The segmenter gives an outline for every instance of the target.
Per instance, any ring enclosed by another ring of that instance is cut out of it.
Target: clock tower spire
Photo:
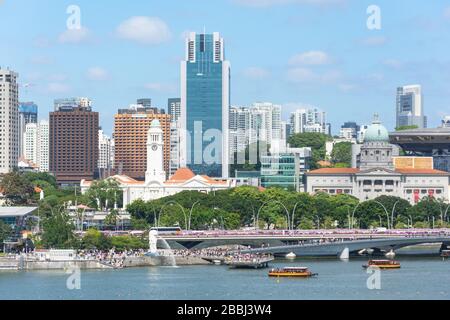
[[[161,128],[160,120],[153,120],[147,136],[147,167],[145,183],[148,184],[152,182],[158,182],[162,184],[166,179],[166,174],[164,170],[164,166],[163,149],[164,145],[163,140],[163,132]]]

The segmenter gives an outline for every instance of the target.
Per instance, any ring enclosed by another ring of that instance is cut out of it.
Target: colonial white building
[[[120,175],[112,177],[119,183],[120,187],[123,191],[123,202],[124,208],[136,200],[140,199],[145,201],[154,200],[173,195],[185,191],[195,191],[207,193],[236,187],[236,181],[229,179],[215,179],[202,175],[195,175],[190,169],[184,168],[179,169],[169,180],[166,180],[166,172],[164,171],[163,152],[163,133],[159,120],[154,120],[148,132],[147,141],[147,168],[145,181],[138,181],[124,175]],[[92,183],[91,181],[82,180],[80,186],[83,194],[88,190]]]
[[[372,200],[382,195],[395,196],[408,200],[411,204],[415,204],[425,197],[432,197],[446,201],[449,201],[449,173],[428,168],[399,168],[394,165],[394,159],[398,154],[398,147],[389,144],[389,133],[376,117],[372,125],[368,127],[365,135],[364,144],[358,148],[353,149],[357,164],[357,168],[325,168],[312,171],[306,174],[306,180],[307,192],[311,193],[324,192],[334,195],[339,194],[347,194],[355,196],[361,201]]]

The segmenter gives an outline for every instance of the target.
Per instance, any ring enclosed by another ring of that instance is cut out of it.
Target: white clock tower
[[[146,180],[146,184],[153,182],[165,183],[166,178],[166,174],[164,170],[164,156],[163,149],[164,145],[163,140],[163,132],[161,128],[160,120],[155,119],[152,122],[150,129],[148,130],[147,143],[147,163]]]

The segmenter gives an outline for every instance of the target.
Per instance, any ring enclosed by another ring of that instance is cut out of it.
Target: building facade
[[[125,175],[118,175],[110,178],[117,180],[123,192],[123,205],[125,209],[128,204],[140,199],[146,201],[154,200],[173,195],[185,191],[196,191],[206,193],[228,189],[236,186],[235,180],[223,179],[214,179],[204,175],[195,175],[189,168],[180,168],[170,179],[166,180],[166,173],[164,169],[164,133],[160,121],[155,119],[147,131],[146,140],[146,166],[145,181],[138,181]],[[80,185],[82,193],[86,193],[93,181],[83,180]]]
[[[310,108],[308,109],[299,109],[292,113],[291,114],[290,122],[291,134],[295,134],[311,132],[318,133],[329,134],[331,127],[327,124],[326,119],[326,113],[315,108]]]
[[[433,197],[448,202],[449,180],[450,174],[430,168],[407,167],[396,165],[399,161],[395,150],[396,146],[390,144],[388,131],[376,118],[372,125],[366,131],[364,143],[357,152],[356,159],[357,166],[353,168],[326,168],[312,171],[306,174],[307,193],[325,192],[332,195],[347,194],[357,197],[360,201],[372,200],[382,195],[395,196],[408,200],[412,204],[418,203],[423,197]]]
[[[27,124],[31,123],[36,124],[38,123],[38,106],[33,102],[24,102],[19,104],[19,157],[26,157],[25,153],[25,149],[24,143],[26,128]]]
[[[41,120],[38,125],[37,146],[37,164],[41,172],[49,172],[50,167],[49,166],[49,122],[46,120]]]
[[[19,142],[18,99],[19,90],[17,81],[18,74],[10,70],[2,69],[0,67],[0,174],[9,173],[17,166],[19,157]]]
[[[284,152],[267,155],[261,157],[261,175],[260,173],[261,186],[265,188],[276,187],[282,188],[288,190],[294,190],[298,192],[304,192],[304,174],[309,171],[312,154],[311,148],[287,148]]]
[[[54,174],[59,184],[64,185],[70,185],[79,184],[82,179],[93,179],[97,173],[98,157],[98,142],[99,116],[98,112],[92,111],[90,100],[80,99],[69,99],[67,105],[61,100],[55,101],[55,111],[50,113],[49,128],[49,136],[50,172]],[[81,101],[77,106],[77,101]]]
[[[168,105],[167,109],[169,114],[171,117],[171,121],[173,122],[177,122],[179,119],[181,115],[181,99],[179,98],[171,98],[169,99],[168,100]]]
[[[126,109],[122,109],[114,116],[114,152],[115,156],[114,164],[116,172],[121,175],[126,175],[134,179],[142,180],[145,178],[147,154],[146,141],[147,143],[147,133],[153,120],[158,120],[161,124],[163,132],[164,150],[164,166],[167,173],[169,170],[170,158],[171,120],[170,115],[161,112],[157,109],[153,108],[147,108],[140,104],[132,105]]]
[[[206,174],[213,177],[229,177],[229,147],[228,138],[230,95],[230,64],[225,58],[224,42],[219,33],[207,34],[190,33],[186,43],[186,59],[181,64],[181,160],[181,165],[190,167],[195,173]]]
[[[420,129],[427,128],[427,118],[424,114],[424,110],[422,90],[420,85],[410,85],[397,88],[397,98],[396,105],[397,119],[396,123],[397,127],[408,126],[416,126]]]

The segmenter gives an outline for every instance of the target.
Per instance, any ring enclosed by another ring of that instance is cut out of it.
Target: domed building
[[[390,169],[394,169],[393,158],[394,157],[399,155],[399,148],[396,146],[389,143],[389,132],[381,123],[377,114],[375,114],[373,122],[367,129],[365,135],[363,145],[353,145],[352,150],[353,166],[362,169],[362,170],[379,167]]]
[[[413,204],[418,202],[425,197],[431,197],[445,201],[449,200],[449,173],[437,170],[432,167],[432,161],[430,166],[407,166],[398,164],[410,161],[420,163],[425,163],[422,158],[415,160],[410,157],[399,157],[399,147],[389,143],[389,132],[380,121],[378,115],[375,115],[374,120],[367,130],[362,144],[352,146],[352,168],[324,168],[312,171],[306,174],[306,189],[308,193],[314,194],[320,192],[324,192],[331,195],[346,194],[357,197],[361,201],[371,200],[383,195],[394,196],[402,198]]]

